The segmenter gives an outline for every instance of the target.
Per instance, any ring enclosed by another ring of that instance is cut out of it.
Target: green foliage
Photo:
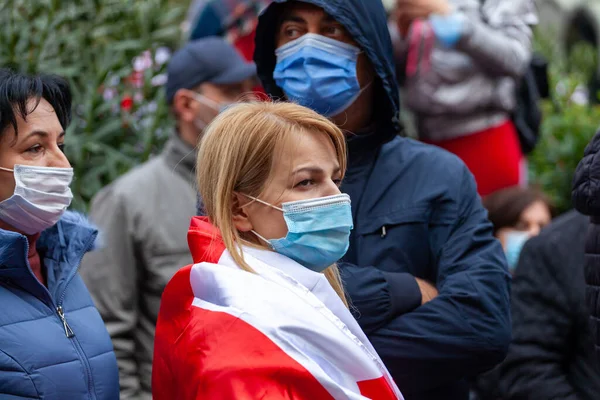
[[[563,212],[571,208],[571,186],[574,172],[583,155],[584,149],[600,125],[600,106],[585,104],[588,96],[584,93],[587,84],[596,70],[596,50],[586,44],[576,45],[566,59],[556,55],[550,47],[545,46],[538,41],[538,47],[551,61],[550,72],[552,100],[543,103],[544,117],[540,141],[534,152],[529,157],[530,183],[538,186],[549,195],[559,212]]]
[[[72,187],[75,196],[73,208],[85,211],[92,196],[101,188],[132,167],[146,160],[161,146],[173,126],[158,80],[165,68],[164,62],[154,62],[157,51],[175,47],[181,36],[179,27],[184,15],[184,7],[171,0],[145,0],[141,1],[121,0],[9,0],[0,4],[0,65],[13,67],[28,72],[47,72],[62,75],[70,81],[73,93],[73,121],[67,132],[67,155],[75,171],[75,178]],[[148,66],[143,71],[134,73],[133,59],[143,54]]]

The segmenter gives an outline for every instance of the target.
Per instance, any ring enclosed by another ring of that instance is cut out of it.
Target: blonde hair
[[[243,194],[258,198],[267,184],[270,177],[276,151],[281,148],[300,131],[319,132],[329,137],[335,149],[338,162],[343,175],[346,169],[346,145],[344,135],[340,129],[326,118],[307,108],[291,103],[263,102],[240,103],[223,112],[208,126],[200,143],[197,162],[197,180],[201,197],[210,222],[220,230],[223,242],[236,264],[243,270],[254,272],[244,260],[240,245],[246,234],[238,232],[233,223],[233,210],[236,205],[236,194]],[[345,304],[348,305],[337,266],[333,264],[324,271],[326,278]],[[267,248],[262,242],[258,247]]]

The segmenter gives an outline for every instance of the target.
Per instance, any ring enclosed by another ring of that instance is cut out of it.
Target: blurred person
[[[185,23],[185,29],[188,34],[188,40],[195,40],[210,36],[221,36],[230,42],[246,60],[251,61],[253,57],[256,27],[258,15],[272,0],[193,0],[189,7]]]
[[[82,400],[86,399],[111,400],[118,398],[119,390],[117,365],[110,338],[86,288],[78,274],[79,264],[84,254],[94,247],[98,231],[79,214],[66,211],[72,200],[70,185],[73,178],[73,170],[64,153],[65,132],[71,120],[71,93],[67,81],[53,75],[27,75],[3,68],[0,73],[0,351],[0,399]]]
[[[526,241],[539,234],[542,229],[552,221],[552,208],[549,201],[543,193],[530,188],[512,187],[498,191],[487,196],[483,200],[483,205],[488,211],[488,216],[494,227],[494,235],[500,240],[506,255],[509,269],[513,274],[517,265],[522,248]]]
[[[598,131],[585,149],[584,156],[577,168],[574,176],[572,198],[575,208],[584,215],[590,216],[590,226],[587,232],[585,243],[585,262],[586,302],[589,310],[589,322],[591,329],[595,352],[596,362],[600,363],[600,253],[600,186],[597,182],[600,182],[600,131]]]
[[[188,236],[194,264],[180,270],[165,289],[157,325],[153,379],[154,400],[219,398],[234,399],[402,399],[401,395],[381,360],[350,312],[335,262],[346,252],[353,223],[349,196],[338,190],[346,170],[346,145],[344,135],[338,127],[312,110],[291,103],[253,103],[234,106],[219,116],[210,126],[200,144],[197,179],[207,216],[193,218]]]
[[[506,359],[496,370],[479,379],[477,383],[478,398],[482,400],[513,399],[523,399],[550,400],[554,399],[577,400],[596,400],[600,391],[600,373],[594,355],[585,297],[584,262],[584,245],[589,219],[576,211],[571,211],[557,218],[537,236],[530,239],[523,248],[512,282],[511,300],[513,339]]]
[[[532,26],[538,23],[533,0],[473,0],[397,0],[395,12],[395,25],[391,24],[400,81],[407,94],[405,106],[414,116],[419,139],[443,148],[459,156],[474,174],[479,193],[484,196],[507,187],[526,184],[527,170],[519,135],[511,117],[517,103],[517,86],[528,71],[531,59]]]
[[[174,54],[168,65],[166,89],[166,97],[176,120],[176,130],[159,156],[135,168],[105,188],[94,197],[91,208],[91,217],[100,228],[104,246],[88,255],[83,262],[82,273],[111,335],[118,361],[121,380],[121,398],[151,398],[151,370],[154,332],[161,294],[167,282],[181,266],[192,261],[186,246],[186,226],[195,212],[196,195],[194,173],[197,142],[205,127],[225,108],[238,100],[252,88],[255,74],[255,64],[246,63],[230,44],[219,38],[207,38],[188,43]]]
[[[399,96],[385,11],[381,1],[363,0],[322,0],[288,1],[281,0],[271,4],[258,19],[255,58],[259,77],[270,95],[300,103],[328,117],[345,132],[348,148],[348,170],[340,190],[352,199],[354,229],[351,233],[349,250],[339,264],[343,281],[352,303],[355,316],[407,399],[466,399],[468,394],[467,378],[489,369],[503,359],[510,340],[509,299],[508,291],[510,278],[501,246],[492,233],[492,226],[477,194],[473,176],[458,158],[436,147],[399,137]]]

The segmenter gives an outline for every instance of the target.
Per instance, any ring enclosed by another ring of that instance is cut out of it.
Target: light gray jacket
[[[178,269],[190,264],[192,260],[187,244],[187,233],[191,217],[195,214],[197,196],[194,182],[195,150],[174,135],[160,155],[127,173],[97,194],[92,203],[91,218],[100,228],[102,249],[88,254],[83,260],[81,273],[106,324],[112,339],[119,366],[121,393],[121,399],[151,399],[151,372],[155,326],[162,293],[166,284]]]
[[[450,0],[451,6],[464,17],[464,30],[460,40],[453,48],[446,48],[436,43],[431,55],[429,69],[404,79],[403,87],[405,91],[404,104],[415,116],[420,138],[436,141],[450,139],[487,129],[508,119],[516,103],[515,91],[516,85],[528,67],[531,57],[532,26],[538,22],[533,0],[486,0],[483,6],[479,0]],[[408,47],[407,41],[400,38],[394,23],[390,24],[392,37],[395,43],[396,56],[402,73],[405,69]]]

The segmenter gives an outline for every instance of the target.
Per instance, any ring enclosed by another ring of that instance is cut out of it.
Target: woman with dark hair
[[[517,264],[522,247],[528,239],[539,234],[542,228],[549,224],[552,218],[552,208],[549,201],[544,194],[534,189],[518,187],[512,187],[492,193],[483,199],[483,205],[488,211],[490,220],[494,228],[494,234],[500,241],[504,249],[511,272],[513,272]]]
[[[81,400],[85,399],[110,400],[119,398],[117,365],[110,338],[83,282],[77,272],[83,255],[94,247],[97,231],[78,214],[66,211],[72,200],[70,186],[74,173],[64,153],[65,131],[71,119],[71,94],[67,82],[56,76],[45,75],[31,76],[1,68],[0,76],[0,399]]]

